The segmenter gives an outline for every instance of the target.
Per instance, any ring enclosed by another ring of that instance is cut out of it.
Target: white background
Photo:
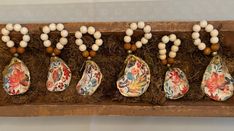
[[[63,0],[0,0],[0,23],[15,22],[24,23],[47,22],[60,22],[93,21],[135,21],[139,20],[150,21],[175,20],[199,20],[203,19],[214,20],[234,20],[234,0],[153,0],[149,1],[141,0]],[[233,130],[234,126],[234,118],[204,118],[182,117],[138,117],[96,116],[85,117],[77,116],[72,117],[43,117],[21,118],[12,118],[0,117],[0,131],[25,131],[29,130],[38,131],[54,131],[52,130],[61,131],[122,131],[126,130],[139,131],[180,131],[187,130],[191,131],[206,130],[208,131]]]

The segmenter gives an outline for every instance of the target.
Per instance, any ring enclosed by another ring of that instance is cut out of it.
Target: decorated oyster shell
[[[86,63],[84,71],[82,77],[78,83],[76,87],[77,90],[79,94],[84,95],[92,95],[96,90],[99,86],[101,82],[103,76],[101,72],[99,66],[93,61],[90,60],[86,61]]]
[[[149,67],[145,61],[144,61],[140,58],[133,55],[129,55],[126,59],[125,61],[126,65],[123,76],[120,77],[117,81],[117,87],[122,95],[128,97],[136,97],[141,95],[146,91],[149,86],[150,82],[150,71]]]
[[[56,92],[65,90],[69,85],[71,80],[71,73],[70,69],[62,59],[58,57],[51,57],[50,62],[50,64],[46,86],[49,91]]]
[[[201,83],[201,88],[206,95],[212,99],[218,101],[224,101],[231,97],[233,94],[234,79],[231,76],[226,66],[222,60],[220,56],[216,55],[218,56],[214,56],[210,63],[207,67],[203,76],[202,85]]]
[[[182,97],[188,92],[189,88],[189,86],[188,81],[184,72],[178,68],[171,68],[173,69],[169,69],[166,73],[164,84],[164,90],[167,98],[170,99],[178,99]]]
[[[25,93],[29,88],[30,86],[30,74],[28,69],[24,63],[19,59],[15,57],[13,57],[9,65],[5,67],[5,68],[3,72],[3,87],[6,92],[10,95],[17,95]]]

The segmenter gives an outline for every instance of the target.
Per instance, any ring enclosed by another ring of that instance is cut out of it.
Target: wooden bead
[[[206,47],[203,52],[205,55],[210,55],[211,51],[212,50],[208,47]]]
[[[92,57],[96,56],[96,51],[93,51],[93,50],[89,52],[89,55]]]
[[[127,50],[131,49],[131,44],[129,43],[125,43],[124,45],[124,49]]]
[[[167,65],[167,60],[165,59],[166,60],[161,60],[161,62],[163,65]]]
[[[82,56],[86,58],[89,57],[89,51],[85,50],[87,51],[83,51],[82,54]]]
[[[17,51],[19,54],[23,54],[25,52],[25,48],[21,47],[19,47],[18,46]]]
[[[131,48],[132,51],[136,51],[137,49],[137,47],[134,43],[133,45],[132,43]]]
[[[168,58],[167,62],[169,63],[167,64],[174,64],[175,60],[172,58]]]
[[[217,43],[218,44],[212,44],[211,46],[211,50],[214,52],[218,51],[220,47],[221,46]]]
[[[17,50],[15,47],[11,47],[13,48],[10,48],[10,52],[13,54],[14,54],[18,51]]]
[[[54,54],[57,55],[61,54],[61,50],[60,50],[56,48],[54,50]]]
[[[47,47],[46,50],[47,53],[52,54],[54,50],[53,47]]]

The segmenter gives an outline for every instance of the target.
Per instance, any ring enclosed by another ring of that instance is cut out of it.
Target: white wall
[[[42,0],[0,0],[0,23],[13,22],[27,23],[30,22],[56,22],[85,21],[131,21],[142,20],[149,21],[172,20],[198,20],[202,19],[215,20],[234,20],[234,0],[159,0],[144,2],[141,2],[145,0],[126,0],[129,2],[123,2],[124,0],[97,0],[95,3],[95,0]],[[0,117],[0,131],[25,131],[29,130],[38,131],[54,131],[52,130],[61,131],[87,131],[85,130],[94,131],[122,131],[126,130],[139,131],[145,130],[146,131],[170,131],[172,130],[177,131],[188,130],[192,131],[203,130],[210,130],[214,131],[227,130],[233,130],[234,126],[234,118],[203,118],[181,117],[119,117],[115,116],[109,117],[102,117],[94,116],[92,117],[44,117],[22,118],[10,118]]]

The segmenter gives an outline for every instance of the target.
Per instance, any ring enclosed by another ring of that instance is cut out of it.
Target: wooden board
[[[207,100],[194,101],[186,100],[168,101],[163,105],[156,105],[136,103],[120,103],[108,101],[96,103],[97,104],[68,104],[64,103],[52,104],[42,104],[44,103],[36,104],[18,104],[0,105],[0,116],[62,116],[85,115],[112,115],[147,116],[221,116],[230,117],[234,116],[234,98],[232,98],[225,102],[216,102],[211,100]],[[98,22],[90,23],[84,22],[86,23],[66,23],[65,26],[69,33],[73,33],[82,25],[91,25],[95,27],[99,31],[107,33],[120,32],[125,32],[125,31],[129,24],[129,22]],[[152,32],[192,32],[192,25],[198,22],[146,22],[152,26]],[[212,21],[211,24],[214,24],[214,26],[218,26],[224,37],[223,42],[225,47],[230,48],[230,51],[234,51],[234,21]],[[41,28],[46,24],[24,24],[29,28],[30,34],[41,34]],[[0,28],[4,27],[4,25],[0,25]]]

